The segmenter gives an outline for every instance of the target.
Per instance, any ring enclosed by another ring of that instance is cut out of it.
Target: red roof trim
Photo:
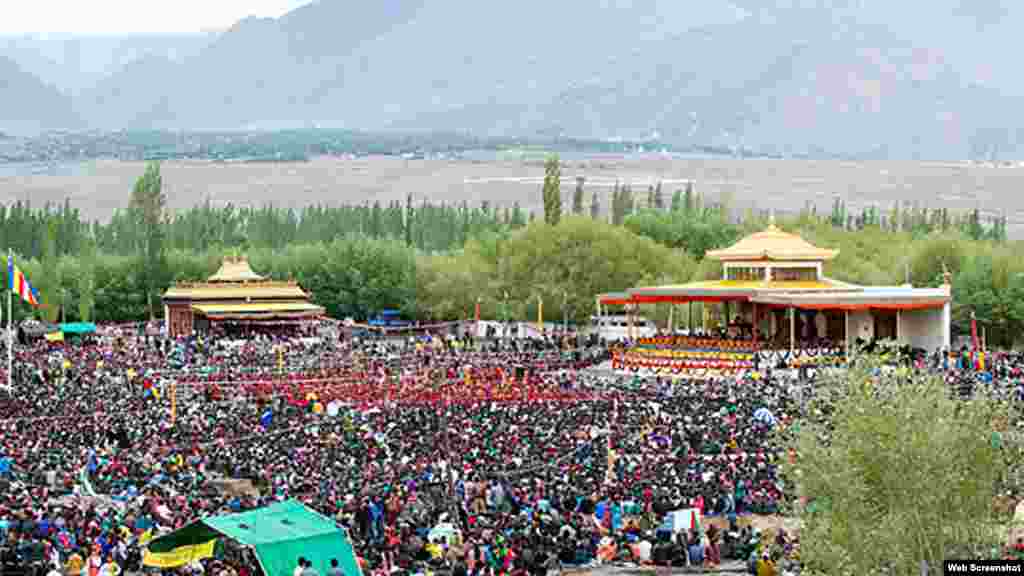
[[[600,299],[600,303],[603,305],[624,305],[629,304],[635,302],[629,299],[611,298],[606,299]]]

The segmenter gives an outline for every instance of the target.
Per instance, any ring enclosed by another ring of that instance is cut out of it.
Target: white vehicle
[[[630,330],[630,321],[626,315],[609,315],[605,316],[591,316],[591,331],[607,341],[622,341],[632,337],[639,338],[654,337],[657,333],[657,329],[653,322],[641,316],[634,316],[632,320],[632,334]]]
[[[504,336],[509,332],[509,328],[506,324],[501,322],[480,320],[475,322],[474,331],[473,333],[476,338],[486,338],[492,334],[500,337]]]

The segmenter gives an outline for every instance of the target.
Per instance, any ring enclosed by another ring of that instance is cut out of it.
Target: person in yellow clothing
[[[80,573],[84,565],[84,560],[78,552],[73,552],[65,563],[65,573],[72,576],[78,576]]]
[[[433,560],[437,560],[443,557],[444,553],[442,546],[435,542],[432,542],[425,545],[424,548],[430,555]]]
[[[776,568],[769,553],[766,549],[757,564],[757,576],[776,576]]]

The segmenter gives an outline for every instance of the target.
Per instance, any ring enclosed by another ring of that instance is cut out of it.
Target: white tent
[[[673,511],[666,514],[666,516],[659,530],[670,531],[673,535],[683,531],[701,530],[701,515],[699,509],[693,508],[687,508]]]

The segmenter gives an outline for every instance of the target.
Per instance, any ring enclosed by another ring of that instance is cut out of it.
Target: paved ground
[[[715,574],[719,576],[743,576],[747,574],[743,563],[739,561],[728,561],[716,568],[700,570],[685,568],[661,568],[657,569],[632,566],[604,566],[588,569],[563,570],[563,574],[567,575],[621,576],[651,576],[687,574]]]

